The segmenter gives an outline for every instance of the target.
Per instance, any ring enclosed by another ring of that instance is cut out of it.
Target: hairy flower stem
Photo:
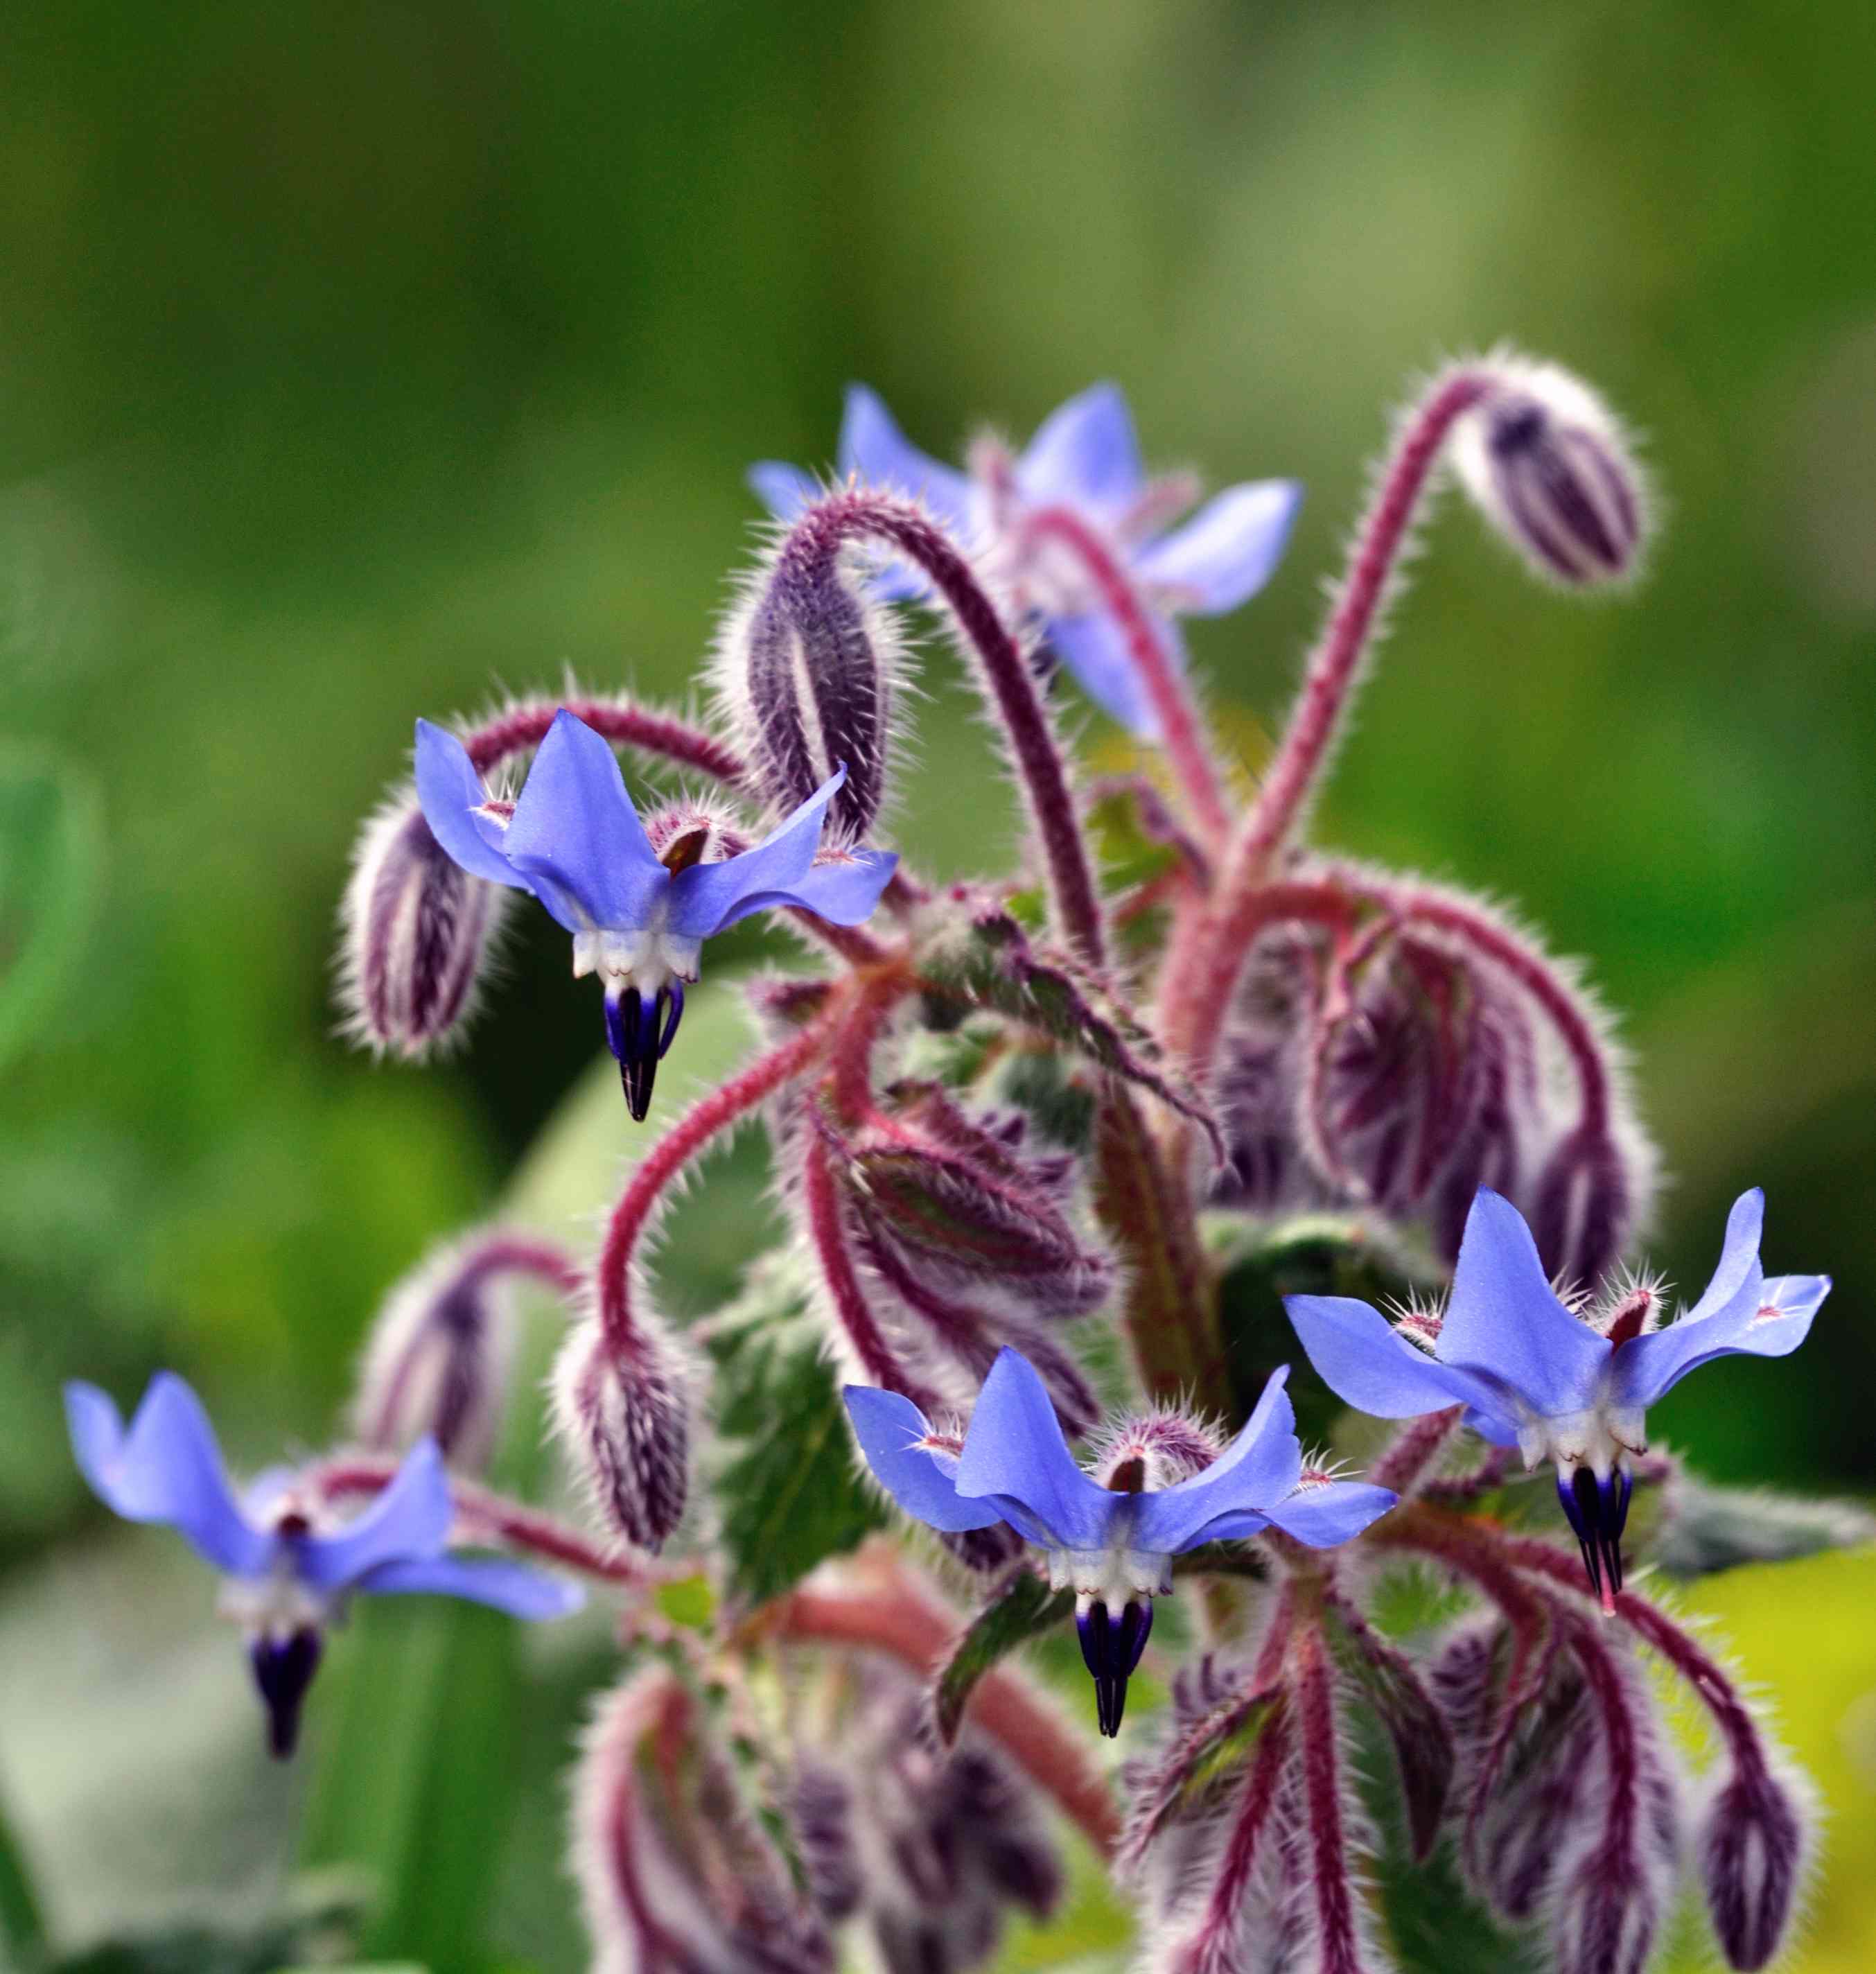
[[[1373,1466],[1369,1478],[1375,1484],[1405,1495],[1412,1491],[1440,1456],[1463,1418],[1464,1407],[1454,1406],[1413,1419],[1405,1425]]]
[[[635,1324],[631,1309],[632,1260],[665,1189],[717,1134],[732,1126],[818,1059],[827,1047],[844,1008],[844,995],[837,986],[828,1008],[813,1022],[698,1100],[636,1166],[609,1221],[595,1269],[598,1316],[605,1349],[615,1360],[636,1364],[645,1357],[646,1348]]]
[[[1174,663],[1142,597],[1124,568],[1096,532],[1071,509],[1050,507],[1031,515],[1027,528],[1033,538],[1059,542],[1078,559],[1099,592],[1104,606],[1120,629],[1158,719],[1166,758],[1207,846],[1215,848],[1225,840],[1232,821],[1218,770],[1187,680]]]
[[[1239,1913],[1270,1836],[1295,1736],[1287,1701],[1281,1695],[1261,1727],[1246,1778],[1240,1791],[1209,1899],[1200,1926],[1175,1963],[1183,1974],[1206,1974],[1231,1966],[1228,1948],[1238,1923]]]
[[[1104,1859],[1112,1857],[1120,1835],[1120,1818],[1107,1782],[1084,1741],[1024,1680],[1006,1669],[987,1673],[973,1690],[969,1716],[1083,1831]],[[756,1613],[750,1628],[788,1641],[857,1647],[882,1652],[923,1677],[934,1673],[948,1654],[958,1628],[958,1618],[904,1571],[894,1569],[892,1580],[879,1590],[797,1590]]]
[[[1294,1645],[1295,1690],[1302,1776],[1313,1867],[1311,1875],[1317,1924],[1317,1965],[1323,1974],[1360,1974],[1364,1963],[1348,1845],[1332,1671],[1324,1638],[1313,1622],[1300,1628]]]
[[[1085,962],[1098,966],[1105,956],[1100,904],[1069,781],[1067,764],[1025,656],[967,562],[945,533],[917,505],[862,490],[832,494],[805,511],[784,546],[782,555],[832,556],[848,540],[867,538],[888,544],[923,569],[947,605],[978,663],[986,695],[1003,725],[1018,776],[1042,844],[1053,913],[1064,936]]]
[[[539,745],[559,710],[564,708],[608,740],[655,754],[730,785],[743,783],[746,766],[735,753],[713,735],[679,719],[610,697],[534,700],[515,707],[462,736],[463,743],[479,773]]]

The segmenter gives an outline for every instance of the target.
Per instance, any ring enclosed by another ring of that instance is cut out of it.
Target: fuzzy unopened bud
[[[1628,1156],[1609,1135],[1585,1126],[1570,1133],[1552,1152],[1537,1178],[1529,1219],[1543,1265],[1553,1277],[1569,1284],[1592,1288],[1617,1261],[1635,1221],[1638,1182]]]
[[[857,842],[873,825],[887,794],[892,749],[891,721],[897,674],[902,662],[902,641],[891,611],[870,593],[862,564],[818,524],[812,507],[779,547],[723,625],[715,665],[718,691],[736,724],[760,790],[773,809],[786,812],[807,798],[844,763],[848,777],[828,813],[829,839]]]
[[[1618,421],[1597,395],[1580,380],[1558,366],[1511,359],[1488,363],[1494,382],[1455,434],[1455,457],[1463,484],[1488,520],[1539,575],[1566,586],[1581,588],[1622,581],[1635,574],[1648,530],[1648,501],[1645,480]]]
[[[489,943],[506,909],[509,892],[465,872],[438,846],[413,798],[406,790],[395,795],[369,820],[359,838],[352,877],[342,903],[338,990],[353,1038],[375,1051],[417,1061],[445,1040],[472,1010],[479,972]]]
[[[641,1329],[628,1350],[610,1350],[599,1323],[589,1320],[571,1331],[557,1360],[553,1378],[555,1425],[585,1477],[599,1514],[626,1542],[656,1554],[677,1526],[687,1497],[690,1408],[681,1371],[665,1346]]]
[[[1697,1829],[1697,1852],[1700,1874],[1714,1930],[1729,1966],[1744,1971],[1763,1968],[1775,1957],[1789,1932],[1806,1877],[1809,1851],[1808,1807],[1799,1789],[1763,1766],[1750,1772],[1729,1767],[1714,1789]]]
[[[593,1946],[593,1974],[828,1974],[834,1958],[825,1931],[796,1896],[782,1859],[740,1792],[732,1766],[711,1741],[698,1703],[674,1674],[659,1667],[638,1674],[605,1701],[585,1738],[573,1791],[572,1860]]]

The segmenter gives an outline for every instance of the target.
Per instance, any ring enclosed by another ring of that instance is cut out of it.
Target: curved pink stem
[[[745,764],[730,747],[707,731],[677,718],[612,697],[578,697],[531,700],[516,706],[462,736],[463,743],[479,773],[540,743],[558,711],[566,709],[614,744],[631,745],[731,784],[740,784],[746,772]]]

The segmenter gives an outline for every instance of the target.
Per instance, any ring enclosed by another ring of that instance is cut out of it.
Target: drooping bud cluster
[[[816,1907],[831,1923],[858,1920],[867,1927],[888,1974],[965,1974],[994,1955],[1012,1910],[1044,1920],[1057,1907],[1064,1887],[1064,1868],[1027,1788],[977,1736],[946,1751],[932,1734],[924,1697],[905,1679],[874,1669],[863,1676],[861,1704],[841,1725],[837,1743],[800,1766],[792,1793],[793,1823]]]
[[[1645,482],[1619,422],[1601,398],[1581,380],[1556,365],[1497,356],[1482,366],[1493,374],[1493,385],[1455,433],[1455,456],[1463,484],[1491,523],[1540,576],[1567,587],[1580,588],[1623,581],[1635,574],[1648,530],[1648,498]]]
[[[1779,1953],[1799,1910],[1812,1864],[1813,1812],[1804,1779],[1763,1762],[1734,1760],[1721,1762],[1706,1783],[1694,1841],[1700,1877],[1714,1930],[1730,1966],[1746,1971],[1766,1968]]]
[[[507,910],[507,893],[462,870],[438,845],[408,789],[395,792],[364,825],[355,854],[353,872],[341,903],[338,989],[349,1034],[362,1045],[411,1061],[420,1060],[450,1038],[473,1010],[479,969]]]
[[[571,1330],[556,1361],[553,1383],[556,1430],[574,1454],[599,1513],[606,1524],[638,1548],[655,1554],[674,1532],[683,1515],[688,1486],[690,1421],[686,1373],[667,1342],[641,1327],[629,1350],[611,1349],[597,1320],[588,1320]]]
[[[783,1859],[743,1794],[728,1756],[717,1746],[700,1701],[672,1672],[654,1667],[635,1675],[604,1702],[585,1739],[573,1795],[572,1860],[594,1949],[594,1974],[828,1974],[834,1960],[825,1929],[795,1892]]]
[[[720,630],[714,671],[716,689],[769,805],[783,813],[807,798],[844,764],[848,779],[829,811],[830,836],[836,841],[857,842],[874,826],[886,798],[894,745],[893,721],[905,648],[896,616],[872,594],[858,555],[818,524],[812,507],[766,559]]]

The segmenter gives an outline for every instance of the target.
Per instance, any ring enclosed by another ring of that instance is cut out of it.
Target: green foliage
[[[1825,1499],[1803,1500],[1766,1491],[1717,1487],[1683,1473],[1668,1485],[1658,1534],[1650,1547],[1650,1555],[1668,1574],[1684,1578],[1707,1575],[1753,1562],[1786,1562],[1831,1549],[1866,1546],[1876,1540],[1876,1517],[1858,1504]]]
[[[933,1713],[940,1735],[947,1744],[955,1741],[976,1685],[1002,1660],[1031,1640],[1059,1628],[1073,1613],[1075,1599],[1071,1589],[1051,1590],[1045,1578],[1023,1565],[1004,1579],[958,1639],[937,1675],[933,1692]]]
[[[422,1969],[365,1968],[349,1963],[349,1954],[356,1939],[360,1914],[356,1897],[342,1891],[297,1897],[287,1911],[245,1926],[186,1921],[158,1931],[116,1936],[70,1956],[44,1959],[22,1955],[18,1964],[25,1974],[288,1974],[295,1963],[316,1964],[328,1974],[425,1974]]]
[[[0,749],[0,1070],[31,1041],[35,1030],[55,1011],[62,991],[82,959],[101,894],[104,847],[101,806],[90,776],[43,752],[11,745]]]

